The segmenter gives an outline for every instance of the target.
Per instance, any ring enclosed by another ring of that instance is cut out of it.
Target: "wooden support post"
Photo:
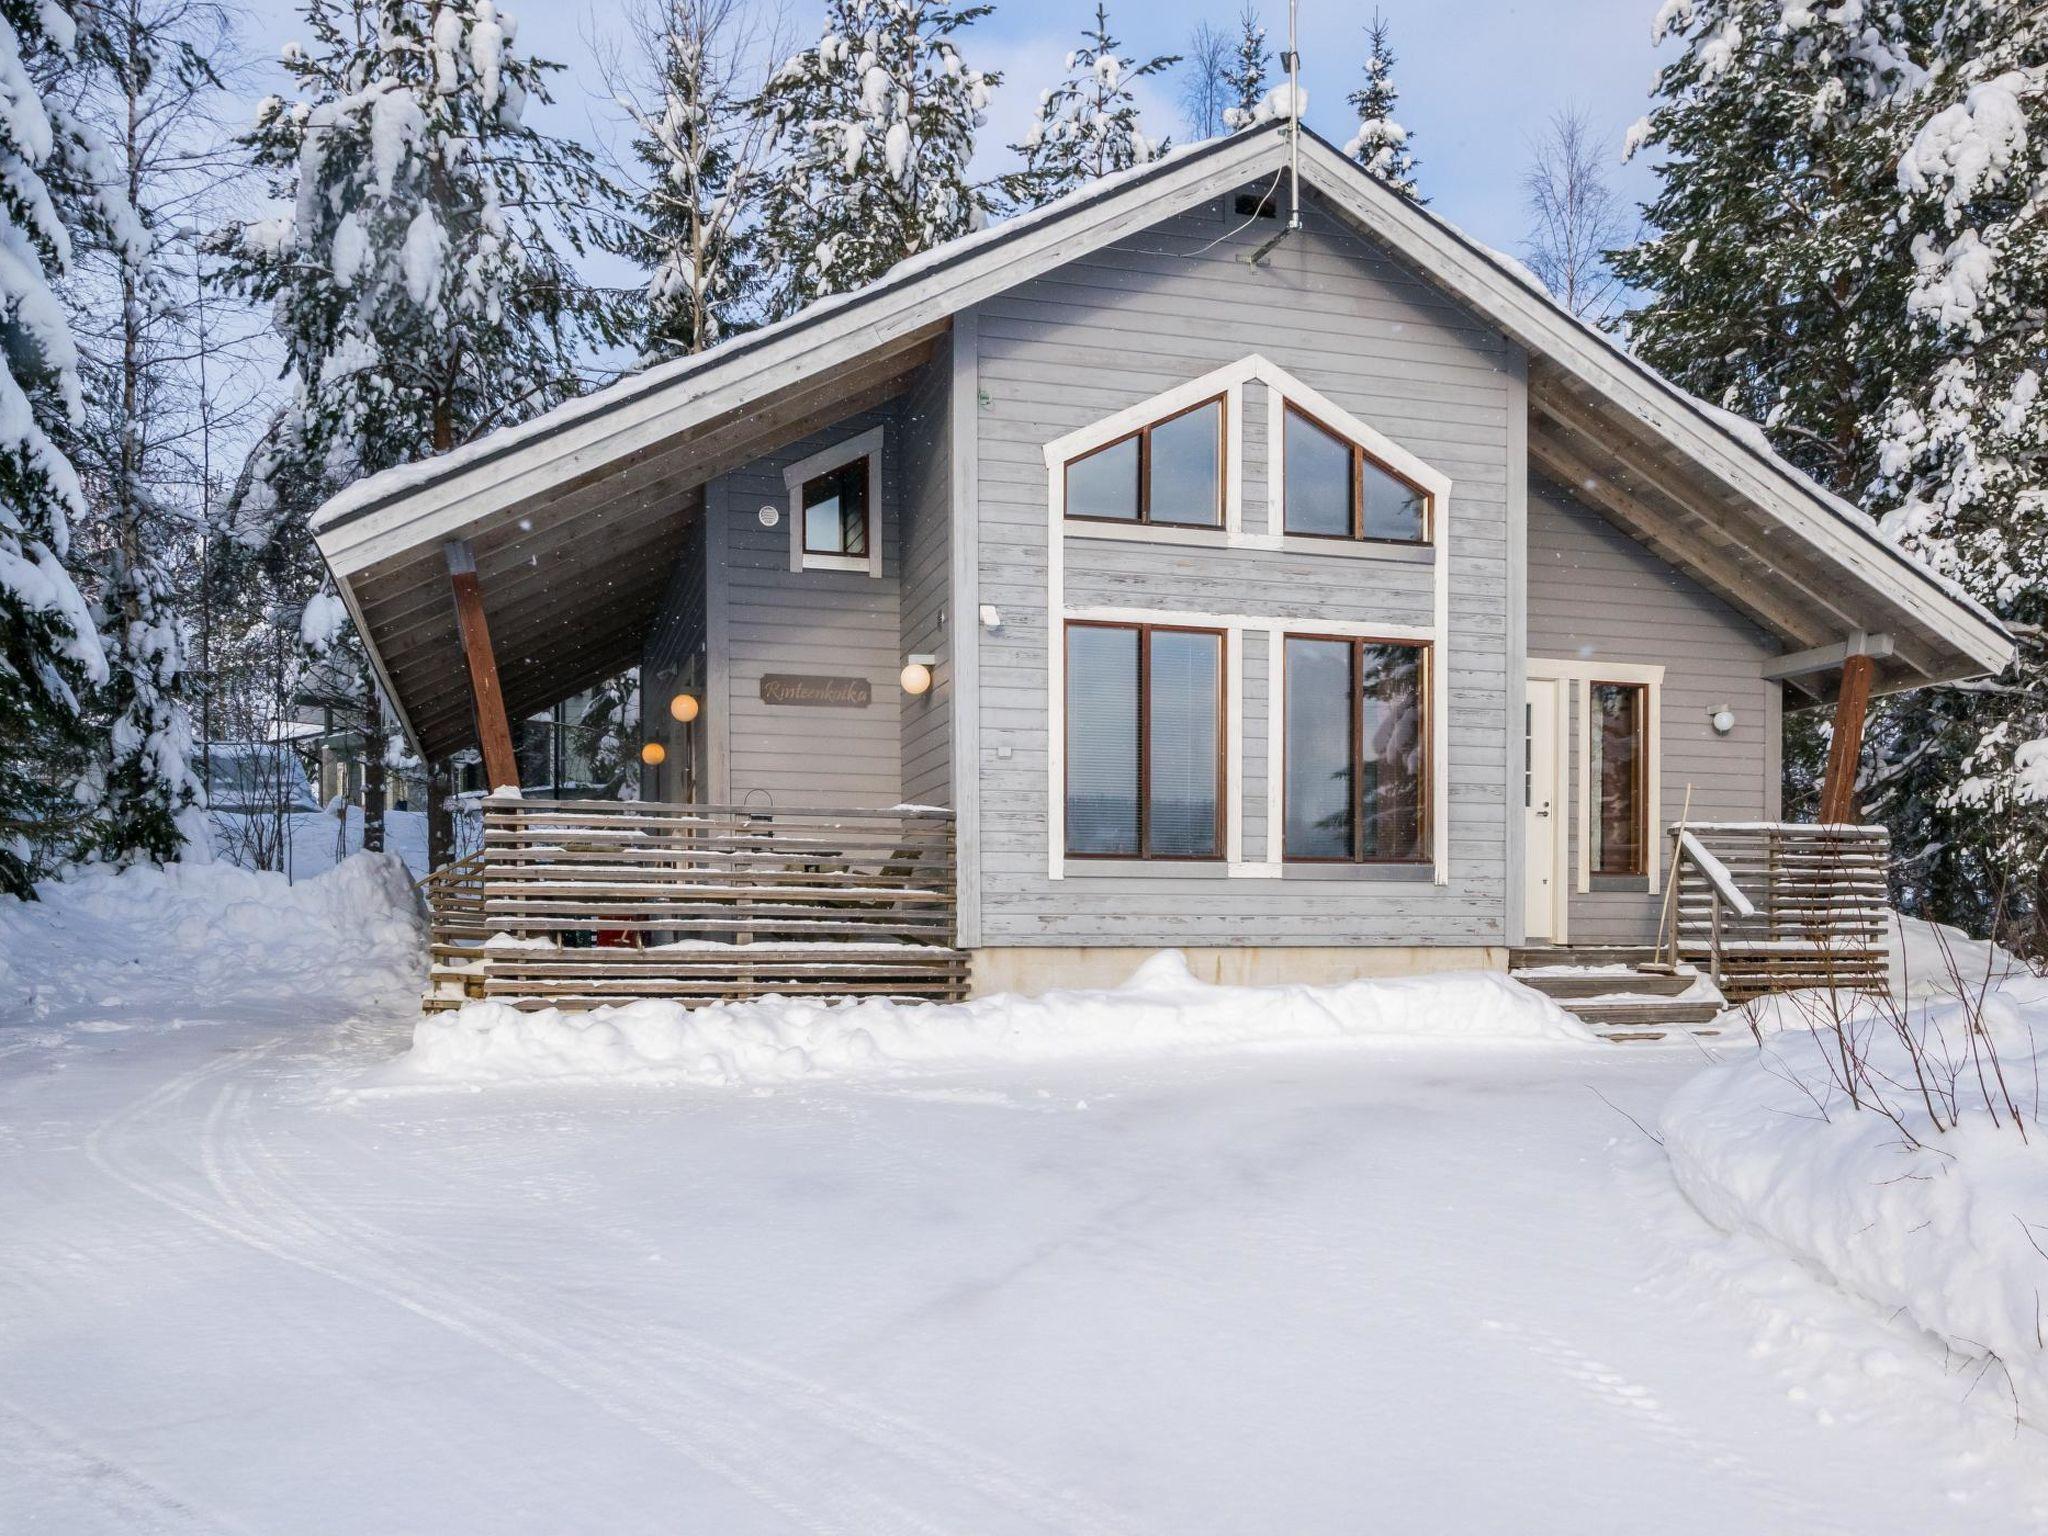
[[[458,627],[470,679],[478,733],[489,790],[519,786],[519,771],[493,653],[472,550],[465,539],[447,542],[445,552],[451,577]]]
[[[1845,658],[1818,819],[1825,824],[1844,824],[1855,819],[1854,789],[1860,758],[1864,725],[1875,664],[1872,655],[1860,653]]]

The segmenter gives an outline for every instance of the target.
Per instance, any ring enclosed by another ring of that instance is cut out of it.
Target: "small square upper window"
[[[866,559],[870,545],[869,467],[865,456],[807,480],[802,487],[803,553],[811,555]]]

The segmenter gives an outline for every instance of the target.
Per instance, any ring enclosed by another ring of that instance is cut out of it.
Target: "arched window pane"
[[[1066,468],[1066,516],[1136,521],[1139,514],[1138,485],[1139,440],[1134,436],[1069,463]]]
[[[1352,535],[1352,447],[1290,408],[1285,414],[1283,517],[1285,531],[1292,534],[1345,537]]]
[[[1420,542],[1426,535],[1426,499],[1423,493],[1367,459],[1363,464],[1364,534],[1366,538],[1399,541]]]
[[[1214,401],[1155,426],[1150,433],[1149,519],[1156,523],[1201,526],[1220,526],[1220,483],[1221,403]]]

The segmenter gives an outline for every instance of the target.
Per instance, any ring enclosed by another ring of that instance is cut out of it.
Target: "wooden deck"
[[[476,995],[526,1008],[582,1008],[656,998],[694,1005],[772,995],[857,996],[950,1000],[965,995],[968,957],[956,947],[955,825],[951,811],[921,808],[874,811],[493,798],[485,802],[482,850],[429,885],[436,930],[436,984],[427,1007],[453,1007]]]

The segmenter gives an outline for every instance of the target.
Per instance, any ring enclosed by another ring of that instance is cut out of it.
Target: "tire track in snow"
[[[43,1473],[69,1497],[80,1497],[104,1510],[117,1524],[113,1528],[125,1533],[209,1531],[255,1536],[254,1530],[222,1512],[201,1506],[70,1431],[32,1413],[11,1400],[0,1398],[0,1464],[17,1483],[26,1474]]]
[[[889,1524],[850,1526],[837,1519],[822,1519],[783,1489],[750,1473],[746,1467],[677,1435],[672,1424],[642,1415],[615,1401],[558,1361],[506,1341],[489,1328],[371,1275],[359,1274],[312,1255],[293,1251],[275,1232],[241,1224],[207,1208],[145,1163],[137,1163],[119,1139],[157,1110],[171,1108],[215,1078],[275,1049],[284,1039],[279,1036],[246,1053],[175,1076],[99,1125],[87,1138],[86,1151],[94,1166],[115,1182],[232,1242],[240,1243],[277,1260],[379,1298],[528,1370],[589,1401],[609,1416],[685,1455],[700,1467],[745,1492],[798,1528],[829,1536],[866,1529],[878,1533],[930,1529],[914,1517]],[[202,1160],[220,1172],[217,1150],[202,1151]],[[246,1202],[236,1201],[228,1209],[247,1209]]]
[[[812,1425],[853,1440],[870,1454],[912,1464],[915,1473],[953,1483],[1010,1515],[1047,1529],[1089,1536],[1113,1536],[1130,1528],[1119,1514],[1076,1492],[1046,1488],[1029,1473],[929,1426],[782,1366],[745,1355],[677,1329],[663,1328],[663,1337],[620,1343],[617,1317],[562,1295],[548,1298],[546,1333],[499,1313],[502,1323],[557,1343],[579,1359],[603,1357],[611,1362],[612,1378],[631,1377],[641,1391],[665,1397],[679,1391],[717,1412],[713,1423],[729,1423],[738,1415],[765,1436],[775,1429],[755,1416],[763,1403],[771,1413],[809,1419]],[[250,1185],[259,1186],[326,1241],[357,1244],[416,1285],[432,1260],[445,1270],[434,1290],[444,1298],[466,1298],[482,1292],[487,1270],[494,1285],[515,1296],[531,1281],[517,1272],[468,1261],[438,1246],[381,1228],[296,1180],[268,1142],[253,1129],[246,1092],[234,1098],[228,1133],[237,1139],[238,1175]],[[914,1512],[897,1508],[891,1531],[923,1527]],[[230,1098],[225,1094],[208,1122],[217,1123]]]

